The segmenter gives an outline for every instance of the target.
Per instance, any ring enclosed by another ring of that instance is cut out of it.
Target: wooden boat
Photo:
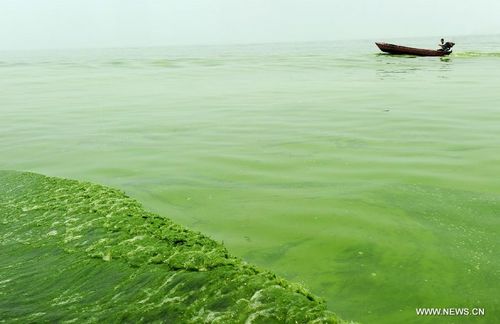
[[[452,52],[451,50],[447,51],[415,48],[386,43],[380,43],[376,42],[376,44],[379,48],[382,51],[390,54],[403,55],[427,56],[445,56],[451,54]]]

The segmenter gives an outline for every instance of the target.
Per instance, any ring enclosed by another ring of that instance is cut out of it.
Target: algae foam
[[[0,171],[0,319],[9,322],[120,322],[213,323],[339,323],[343,322],[326,308],[326,304],[299,285],[293,284],[248,264],[230,255],[222,245],[203,235],[181,227],[167,218],[145,211],[139,203],[118,190],[94,184],[43,176],[38,174],[12,171]]]

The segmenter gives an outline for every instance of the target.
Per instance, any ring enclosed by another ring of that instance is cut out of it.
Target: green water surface
[[[68,52],[6,53],[0,54],[0,169],[28,170],[106,184],[122,189],[146,207],[224,243],[233,254],[304,285],[327,300],[329,308],[345,318],[368,323],[500,323],[499,281],[500,277],[499,231],[500,195],[500,48],[500,38],[487,38],[456,38],[456,52],[447,58],[396,57],[378,54],[373,42],[357,42],[185,48],[76,51]],[[487,315],[480,317],[416,317],[416,307],[482,307]],[[435,40],[406,40],[408,45],[435,44]]]

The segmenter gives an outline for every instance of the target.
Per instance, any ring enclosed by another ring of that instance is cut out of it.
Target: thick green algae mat
[[[184,228],[161,216],[145,211],[139,203],[117,190],[94,184],[13,171],[0,171],[0,322],[154,322],[177,323],[343,323],[327,309],[324,301],[312,295],[301,286],[287,282],[268,272],[260,270],[230,255],[223,245],[203,235]]]

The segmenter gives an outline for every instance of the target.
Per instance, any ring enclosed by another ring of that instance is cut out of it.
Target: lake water
[[[500,322],[500,256],[498,252],[500,199],[500,37],[455,37],[456,51],[448,58],[397,57],[380,54],[373,41],[105,50],[8,52],[0,53],[0,169],[26,170],[95,182],[120,188],[150,209],[223,242],[234,255],[304,285],[327,300],[329,307],[343,318],[368,323]],[[485,317],[416,317],[416,307],[481,307],[487,312]],[[437,39],[393,40],[408,45],[435,47]]]

